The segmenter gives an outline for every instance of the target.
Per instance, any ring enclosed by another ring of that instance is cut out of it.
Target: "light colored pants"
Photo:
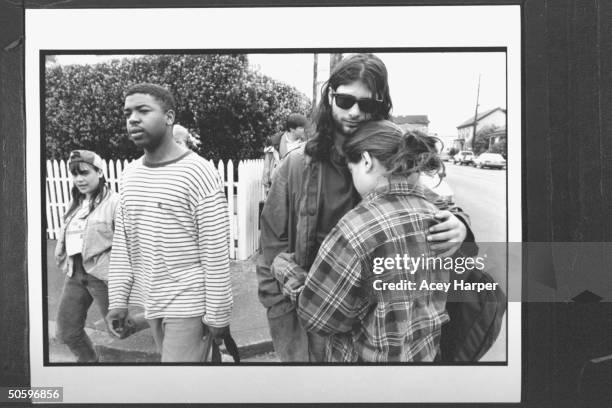
[[[147,320],[152,330],[152,333],[158,349],[161,355],[161,362],[205,362],[206,344],[203,340],[204,332],[204,324],[202,321],[202,315],[198,317],[184,318],[165,317]]]

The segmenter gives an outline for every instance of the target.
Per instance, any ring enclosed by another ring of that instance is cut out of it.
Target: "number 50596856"
[[[63,387],[0,387],[1,392],[0,395],[0,402],[8,402],[28,399],[33,401],[48,402],[63,402]]]

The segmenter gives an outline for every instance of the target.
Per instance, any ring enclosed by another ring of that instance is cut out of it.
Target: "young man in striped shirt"
[[[126,94],[124,113],[130,138],[137,146],[144,149],[144,155],[130,164],[123,172],[109,275],[109,312],[106,319],[110,331],[118,337],[124,336],[129,324],[128,303],[142,306],[161,354],[162,362],[200,362],[205,360],[206,344],[203,340],[207,330],[214,339],[222,337],[229,328],[232,300],[229,266],[228,215],[222,180],[212,164],[173,140],[174,99],[169,91],[160,86],[152,84],[139,84],[130,88]]]

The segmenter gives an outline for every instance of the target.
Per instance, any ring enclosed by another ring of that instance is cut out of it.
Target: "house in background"
[[[392,121],[400,127],[405,132],[411,130],[418,130],[428,135],[428,126],[430,122],[427,115],[403,115],[401,116],[392,117]]]
[[[507,131],[505,123],[503,127],[495,129],[492,133],[488,134],[488,143],[487,150],[496,152],[502,154],[507,159]],[[501,146],[496,148],[495,146],[502,143],[503,142]]]
[[[441,135],[436,134],[432,135],[434,136],[441,140],[442,146],[440,146],[440,151],[443,152],[449,152],[451,148],[455,147],[455,143],[456,137],[455,135]]]
[[[506,126],[504,123],[504,125],[498,128],[493,132],[489,134],[488,135],[489,141],[489,145],[492,145],[498,143],[507,138],[507,133]]]
[[[499,107],[478,113],[476,132],[485,127],[492,126],[501,129],[503,128],[505,135],[506,121],[506,110]],[[474,115],[471,118],[460,124],[457,128],[458,134],[453,146],[461,150],[470,148],[472,143],[474,128]]]

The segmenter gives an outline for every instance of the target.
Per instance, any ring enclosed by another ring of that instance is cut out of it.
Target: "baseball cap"
[[[94,152],[86,150],[75,150],[70,153],[69,160],[69,165],[73,163],[84,162],[92,165],[101,170],[104,169],[104,163],[100,156]]]

